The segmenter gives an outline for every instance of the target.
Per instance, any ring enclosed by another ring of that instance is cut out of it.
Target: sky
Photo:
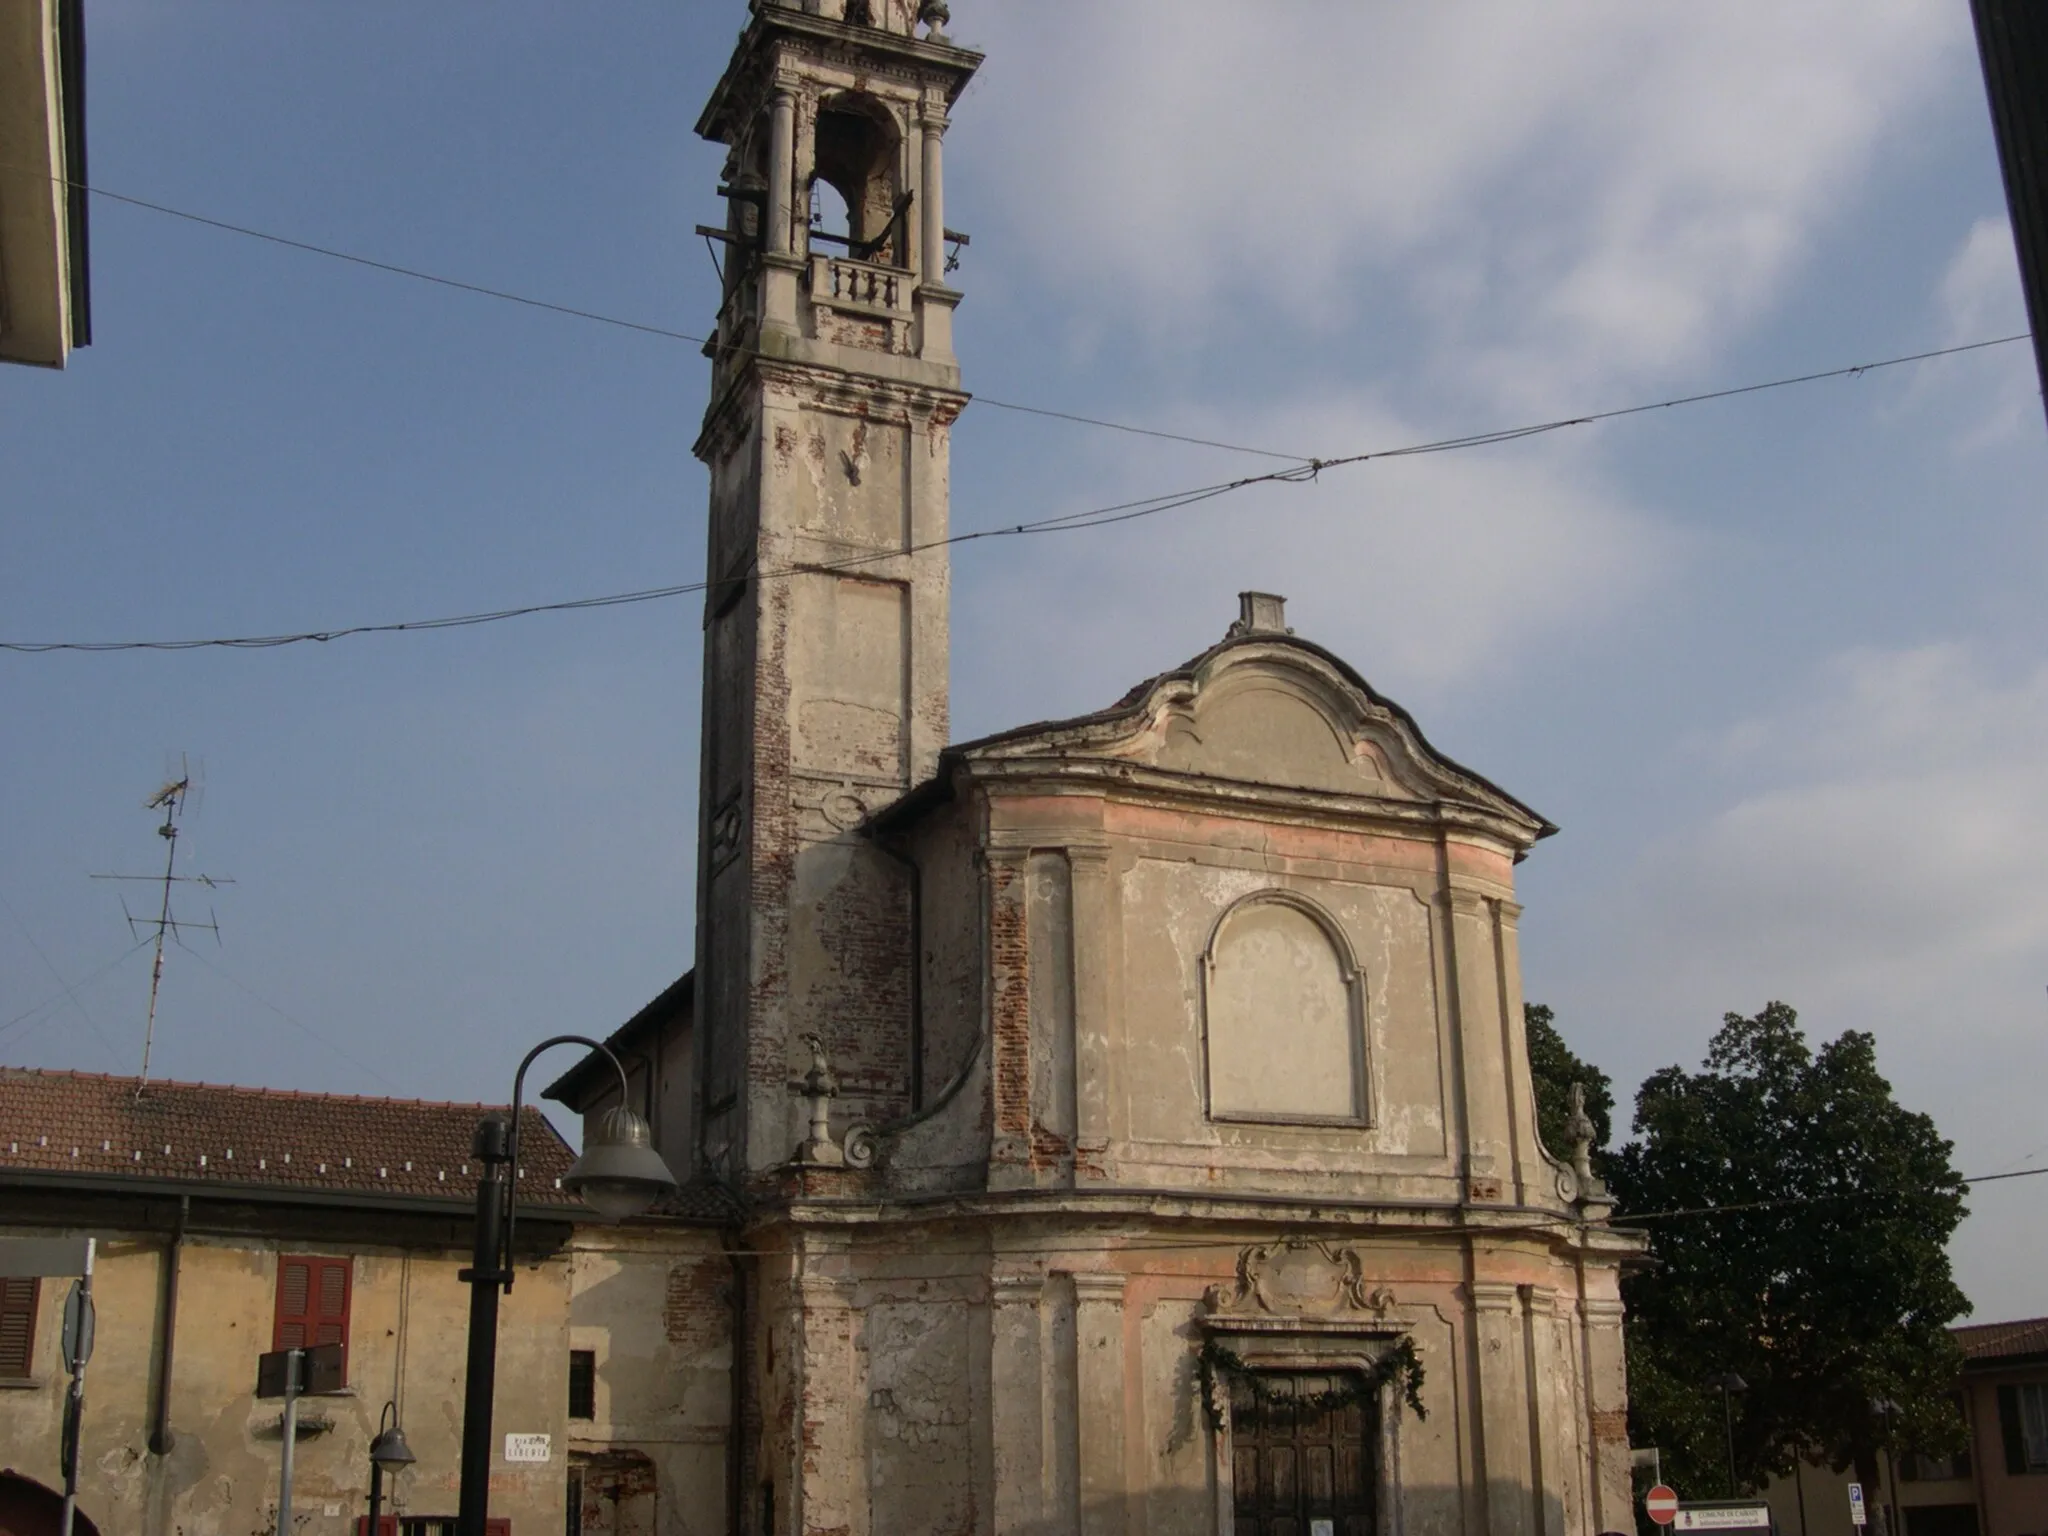
[[[1971,1175],[2048,1164],[2036,1086],[2048,1072],[2048,603],[2048,433],[2027,348],[2015,344],[1451,453],[1368,463],[1103,530],[964,545],[953,563],[954,735],[1094,709],[1222,636],[1242,587],[1286,593],[1290,621],[1415,713],[1432,740],[1562,826],[1520,869],[1525,984],[1627,1099],[1651,1070],[1698,1063],[1723,1013],[1791,1002],[1814,1041],[1869,1029],[1902,1103],[1933,1115]],[[968,232],[957,337],[972,405],[954,434],[953,527],[964,532],[1265,472],[1276,460],[1019,414],[996,399],[1321,459],[1629,406],[2015,334],[2027,328],[1967,13],[1962,0],[1747,0],[1658,8],[1617,0],[1245,4],[1243,0],[954,0],[953,38],[988,52],[947,137],[947,223]],[[177,909],[221,926],[168,953],[151,1071],[184,1079],[501,1102],[526,1044],[563,1030],[605,1034],[691,963],[701,609],[688,599],[257,651],[0,655],[0,1061],[135,1073],[150,978],[108,874],[161,868],[149,793],[185,760],[203,773],[179,864],[235,883],[182,889]],[[491,300],[96,198],[92,211],[93,344],[62,373],[0,369],[0,640],[184,639],[392,622],[639,589],[702,576],[706,479],[690,453],[709,370],[694,344]],[[568,6],[521,0],[330,6],[92,0],[90,166],[100,188],[295,239],[696,336],[712,320],[718,152],[691,129],[745,15],[739,0]],[[1979,1185],[1951,1252],[1980,1320],[2048,1313],[2048,1179]]]

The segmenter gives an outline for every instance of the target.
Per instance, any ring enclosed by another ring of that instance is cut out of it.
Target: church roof
[[[1182,664],[1139,682],[1107,708],[1072,717],[1030,723],[949,746],[941,753],[939,771],[875,817],[877,828],[906,825],[951,797],[954,772],[963,765],[1024,757],[1085,759],[1122,755],[1116,745],[1143,731],[1161,713],[1199,694],[1204,686],[1241,661],[1305,665],[1351,694],[1362,710],[1399,742],[1428,776],[1433,799],[1471,804],[1523,824],[1530,842],[1556,833],[1556,826],[1521,800],[1433,748],[1407,710],[1379,693],[1339,655],[1294,634],[1284,623],[1284,599],[1258,593],[1241,594],[1242,612],[1224,638]]]

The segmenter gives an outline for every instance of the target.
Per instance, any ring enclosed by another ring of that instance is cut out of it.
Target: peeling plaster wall
[[[733,1269],[714,1235],[694,1232],[585,1229],[572,1244],[569,1348],[593,1352],[596,1366],[595,1419],[568,1422],[569,1449],[594,1455],[631,1449],[647,1456],[655,1472],[653,1536],[710,1536],[725,1529],[727,1445],[731,1399]]]

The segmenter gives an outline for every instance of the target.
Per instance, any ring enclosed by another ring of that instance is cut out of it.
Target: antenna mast
[[[181,817],[186,813],[195,788],[194,775],[188,762],[181,762],[179,776],[166,782],[144,802],[147,809],[164,811],[164,820],[156,831],[165,842],[166,862],[161,875],[94,874],[93,879],[148,881],[161,885],[159,913],[156,919],[138,918],[122,903],[132,936],[153,928],[155,953],[149,995],[141,1070],[137,1087],[138,1098],[146,1085],[150,1066],[156,1013],[164,965],[165,940],[169,937],[182,942],[181,932],[185,927],[212,932],[219,943],[219,929],[216,916],[210,909],[207,923],[175,917],[171,910],[172,885],[179,883],[199,883],[211,888],[234,881],[205,875],[179,876],[174,873]]]

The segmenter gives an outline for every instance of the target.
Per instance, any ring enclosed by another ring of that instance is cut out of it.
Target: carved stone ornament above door
[[[1209,1287],[1204,1302],[1214,1317],[1340,1318],[1360,1322],[1386,1320],[1395,1298],[1385,1287],[1368,1289],[1357,1252],[1310,1239],[1294,1238],[1245,1248],[1238,1258],[1236,1283]]]

